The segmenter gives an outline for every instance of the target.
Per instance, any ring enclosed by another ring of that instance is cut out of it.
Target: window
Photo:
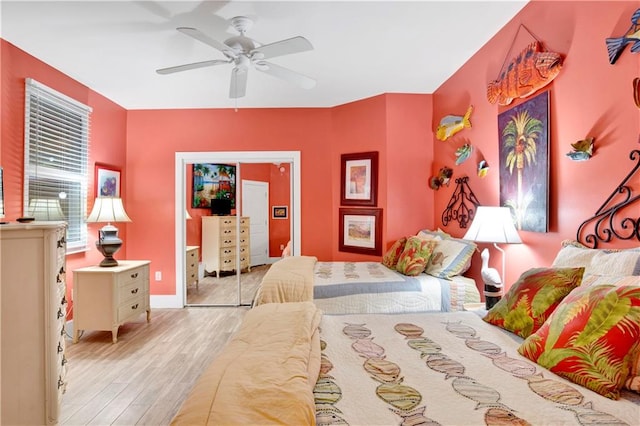
[[[87,227],[85,222],[87,199],[89,132],[91,108],[76,101],[32,79],[26,79],[25,112],[25,170],[23,208],[23,215],[38,220],[64,220],[68,222],[67,241],[67,252],[84,250],[87,245]]]

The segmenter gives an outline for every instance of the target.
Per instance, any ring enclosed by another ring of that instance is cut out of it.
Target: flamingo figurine
[[[489,261],[490,255],[488,249],[485,248],[481,253],[482,265],[481,274],[484,284],[484,290],[486,309],[489,310],[499,301],[502,295],[503,282],[497,270],[489,267]]]

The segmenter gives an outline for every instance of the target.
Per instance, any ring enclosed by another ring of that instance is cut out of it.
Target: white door
[[[269,186],[267,182],[254,181],[248,180],[242,180],[242,216],[250,218],[250,250],[251,258],[250,262],[251,266],[268,264],[269,254],[269,229],[268,225],[269,215],[268,196],[269,190]]]

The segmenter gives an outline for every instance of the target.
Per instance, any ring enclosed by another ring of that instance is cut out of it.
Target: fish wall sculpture
[[[526,98],[553,81],[557,76],[562,68],[563,60],[559,53],[547,51],[543,51],[540,42],[536,41],[527,46],[517,57],[513,59],[501,73],[499,78],[489,83],[487,90],[487,98],[491,104],[508,105],[516,98]]]
[[[436,129],[436,138],[442,141],[446,140],[465,128],[471,128],[470,116],[473,110],[473,106],[471,104],[464,115],[465,116],[447,115],[441,119],[439,125]]]
[[[627,44],[632,44],[630,49],[632,53],[640,52],[640,9],[637,9],[633,14],[631,18],[631,25],[625,34],[619,37],[607,38],[605,40],[608,52],[609,60],[610,64],[614,64],[617,60],[625,48]]]

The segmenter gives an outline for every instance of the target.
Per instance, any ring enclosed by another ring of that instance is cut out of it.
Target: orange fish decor
[[[489,83],[487,91],[487,98],[491,104],[508,105],[516,98],[525,98],[551,83],[559,73],[562,67],[563,60],[560,54],[542,50],[540,42],[536,41],[527,46],[517,57],[513,59],[501,73],[499,78]]]

